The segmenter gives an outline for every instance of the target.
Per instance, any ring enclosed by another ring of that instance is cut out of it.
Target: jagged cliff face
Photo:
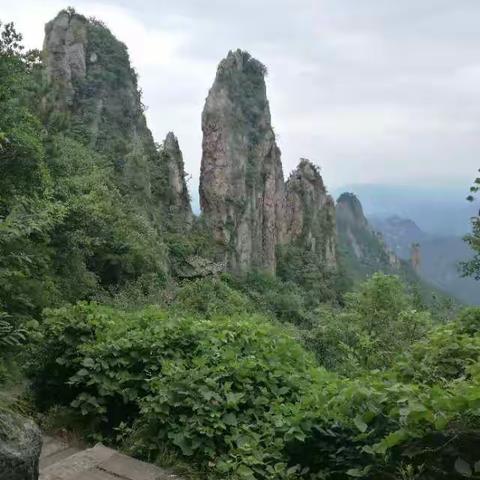
[[[200,200],[203,213],[217,240],[226,246],[226,263],[231,271],[242,271],[257,267],[274,273],[276,263],[275,248],[283,239],[284,222],[283,218],[285,197],[283,175],[279,149],[276,144],[272,127],[264,77],[266,68],[247,53],[238,50],[230,53],[219,65],[214,83],[208,94],[202,117],[203,145],[200,184]]]
[[[181,212],[185,221],[191,221],[191,213],[183,178],[183,162],[176,138],[168,136],[163,152],[157,151],[152,135],[147,126],[136,75],[131,66],[126,46],[115,38],[102,22],[88,19],[68,8],[46,25],[43,55],[48,93],[43,101],[49,127],[62,129],[74,138],[105,157],[115,172],[117,184],[124,196],[128,197],[132,206],[158,224],[164,221],[163,215],[173,205]],[[158,191],[164,189],[170,193],[167,204],[163,201],[167,195]]]
[[[296,243],[320,256],[328,267],[335,268],[336,264],[336,258],[335,247],[336,243],[335,224],[335,207],[332,197],[328,195],[318,168],[306,159],[301,159],[299,165],[291,174],[286,184],[285,223],[285,243]]]
[[[56,108],[65,110],[73,105],[75,93],[74,84],[83,81],[86,76],[87,23],[84,18],[78,15],[72,15],[66,12],[62,12],[54,19],[45,26],[44,57],[46,68],[46,75],[48,83],[56,86]]]
[[[159,178],[152,182],[155,189],[155,193],[161,197],[161,201],[164,206],[166,215],[171,226],[178,230],[184,230],[191,227],[193,220],[193,214],[191,208],[189,195],[185,179],[185,174],[183,156],[177,139],[173,132],[169,132],[166,137],[159,152]]]
[[[48,92],[44,102],[49,124],[66,131],[77,140],[105,156],[116,172],[119,188],[144,210],[154,215],[154,208],[151,204],[150,166],[156,154],[155,144],[146,123],[135,73],[131,67],[127,50],[124,44],[118,41],[103,24],[68,10],[59,13],[56,18],[46,25],[43,55]]]

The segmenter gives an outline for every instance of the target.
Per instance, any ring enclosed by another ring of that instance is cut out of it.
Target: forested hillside
[[[104,23],[67,9],[46,25],[43,51],[24,51],[21,36],[12,24],[0,24],[0,466],[14,479],[26,466],[12,461],[12,452],[25,447],[18,415],[31,416],[43,431],[67,434],[92,444],[100,441],[193,479],[383,479],[414,480],[479,478],[480,309],[463,309],[424,283],[371,229],[354,194],[343,194],[335,205],[316,166],[304,158],[285,182],[266,94],[265,67],[244,50],[231,51],[220,63],[202,115],[203,149],[200,189],[202,215],[192,215],[181,147],[172,131],[157,145],[146,123],[138,78],[130,63],[127,47],[115,38]],[[478,217],[468,240],[473,250],[480,252]],[[464,269],[474,277],[480,276],[478,254]]]

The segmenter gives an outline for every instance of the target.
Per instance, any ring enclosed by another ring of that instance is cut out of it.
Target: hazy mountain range
[[[477,213],[477,207],[466,200],[470,185],[440,186],[413,186],[370,184],[351,184],[332,190],[336,197],[346,191],[355,193],[360,199],[367,217],[377,217],[384,218],[396,215],[404,218],[413,220],[423,232],[441,235],[463,236],[470,231],[470,218]]]
[[[420,247],[420,264],[418,272],[422,278],[444,291],[469,304],[480,304],[480,283],[471,278],[462,278],[459,264],[474,255],[463,239],[464,235],[470,231],[470,218],[477,213],[475,205],[465,200],[469,188],[453,186],[443,188],[407,186],[373,185],[348,185],[334,192],[351,191],[360,198],[366,214],[373,228],[382,234],[386,243],[400,259],[410,260],[412,244],[418,243]]]

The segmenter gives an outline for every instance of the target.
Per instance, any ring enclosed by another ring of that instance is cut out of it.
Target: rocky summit
[[[255,268],[274,273],[277,265],[276,255],[277,247],[286,243],[303,241],[306,247],[321,251],[328,264],[335,266],[335,246],[334,205],[327,193],[318,170],[309,162],[302,161],[287,183],[284,182],[280,151],[276,143],[266,92],[265,77],[266,69],[260,62],[241,50],[229,53],[225,59],[220,62],[214,83],[208,94],[202,117],[203,145],[200,185],[200,197],[203,214],[216,239],[226,246],[226,264],[229,270],[237,272]]]
[[[74,84],[85,79],[86,75],[87,25],[86,19],[80,15],[62,11],[51,21],[45,26],[44,55],[45,71],[48,83],[56,85],[56,108],[69,108],[73,103],[75,92]]]
[[[62,11],[46,25],[43,53],[45,77],[48,94],[43,101],[45,113],[48,123],[61,130],[66,131],[78,141],[100,154],[108,163],[115,174],[116,184],[131,206],[151,220],[156,227],[168,225],[183,229],[191,225],[193,219],[185,177],[183,158],[177,139],[172,132],[168,134],[161,148],[157,148],[147,125],[136,74],[131,65],[126,46],[114,37],[103,23],[94,19],[88,19],[70,9]]]
[[[365,215],[360,201],[355,194],[346,192],[339,196],[336,207],[336,220],[338,240],[346,266],[352,273],[360,278],[365,275],[369,275],[377,271],[385,271],[391,273],[402,273],[405,267],[397,256],[386,244],[381,233],[377,232],[371,227]],[[412,273],[408,271],[406,275]]]
[[[291,174],[286,184],[285,223],[286,243],[299,243],[305,248],[314,252],[322,258],[328,267],[336,268],[335,205],[333,199],[327,192],[318,168],[307,159],[301,159],[299,165]]]
[[[255,267],[275,272],[275,247],[281,240],[285,197],[283,175],[280,153],[272,127],[264,77],[266,70],[264,66],[245,52],[238,50],[230,53],[220,62],[214,83],[208,94],[202,117],[203,145],[200,185],[200,198],[202,211],[217,240],[225,244],[228,267],[235,272]]]
[[[156,193],[161,199],[161,201],[165,208],[164,216],[170,225],[177,230],[185,230],[191,227],[193,220],[193,215],[190,202],[190,198],[185,178],[185,173],[183,157],[178,140],[173,132],[169,132],[166,137],[159,151],[159,156],[157,173],[158,177],[153,179],[152,185]]]

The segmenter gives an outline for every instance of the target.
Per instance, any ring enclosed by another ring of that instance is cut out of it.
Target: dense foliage
[[[406,293],[405,288],[398,277],[375,274],[370,280],[360,285],[357,291],[346,294],[344,308],[340,309],[323,306],[318,310],[312,327],[304,332],[305,343],[316,353],[318,361],[327,368],[349,375],[372,369],[385,369],[391,366],[396,356],[425,335],[431,324],[430,314],[426,311],[417,311],[414,306],[414,298]]]
[[[9,24],[2,31],[0,47],[0,178],[0,242],[2,253],[0,260],[0,307],[18,324],[39,316],[44,307],[91,297],[103,289],[119,289],[127,283],[152,273],[164,276],[166,267],[165,253],[158,231],[123,198],[113,179],[112,168],[107,160],[80,143],[70,131],[59,132],[57,128],[45,129],[42,125],[40,107],[33,94],[38,83],[36,63],[31,53],[24,54],[19,43],[22,37]]]
[[[266,318],[256,315],[219,315],[209,319],[152,308],[128,313],[92,304],[80,304],[74,307],[48,311],[34,347],[30,372],[38,405],[44,409],[62,403],[82,418],[90,432],[110,436],[116,430],[130,450],[152,460],[166,447],[187,458],[207,475],[222,478],[226,475],[235,478],[283,478],[299,476],[309,478],[394,478],[447,479],[473,475],[480,443],[476,430],[478,426],[480,331],[480,311],[474,308],[465,311],[453,322],[435,327],[408,348],[406,342],[393,353],[387,346],[383,349],[395,358],[391,367],[380,370],[360,365],[341,376],[316,365],[314,359],[295,339],[295,332],[275,325]],[[398,317],[391,325],[367,322],[375,332],[369,340],[398,326],[405,299],[400,289],[394,296],[395,278],[377,278],[393,306],[384,305]],[[351,320],[354,326],[365,328],[365,311],[375,299],[371,292],[358,306],[358,318]],[[379,285],[370,284],[358,293],[357,300]],[[364,345],[349,347],[361,357]],[[332,351],[343,343],[341,338],[336,343],[330,339]]]
[[[58,399],[78,410],[93,422],[100,431],[107,432],[123,423],[133,428],[135,439],[134,447],[151,458],[165,442],[189,456],[205,467],[220,473],[251,477],[254,471],[265,477],[270,472],[283,470],[281,450],[284,443],[279,437],[292,438],[299,432],[286,422],[291,406],[299,401],[309,387],[309,371],[314,367],[313,359],[281,329],[257,316],[235,315],[200,321],[196,316],[173,316],[166,312],[154,309],[128,314],[93,305],[80,305],[48,312],[32,368],[32,376],[39,404],[45,407]]]

